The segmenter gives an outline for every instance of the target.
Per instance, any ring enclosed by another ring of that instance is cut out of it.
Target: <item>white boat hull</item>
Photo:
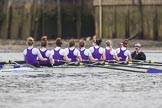
[[[103,72],[112,72],[119,71],[117,72],[122,71],[132,72],[145,73],[162,73],[162,70],[157,69],[155,68],[151,68],[151,70],[148,66],[146,67],[125,67],[124,65],[122,66],[114,66],[108,65],[102,66],[98,65],[100,66],[95,65],[97,66],[65,66],[49,67],[36,68],[28,67],[12,68],[5,68],[0,70],[0,76],[5,75],[30,75],[47,74],[51,74],[60,73],[64,74],[73,73],[86,73]]]
[[[82,67],[76,66],[71,67],[67,66],[69,67],[58,67],[46,68],[48,67],[42,68],[36,68],[24,67],[20,68],[6,69],[1,69],[0,71],[0,75],[31,75],[36,74],[34,75],[39,74],[45,74],[60,73],[85,73],[90,72],[88,73],[99,72],[109,72],[110,70],[105,68],[93,67],[84,67],[80,66]]]

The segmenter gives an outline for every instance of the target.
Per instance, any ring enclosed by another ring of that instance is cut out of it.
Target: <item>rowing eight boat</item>
[[[21,68],[5,69],[1,69],[0,71],[0,75],[30,75],[41,74],[45,74],[60,73],[83,73],[90,72],[88,73],[93,72],[108,72],[109,70],[105,68],[106,69],[102,69],[98,67],[93,67],[77,66],[56,66],[58,67],[53,67],[49,68],[51,67],[38,68],[22,67]]]
[[[162,71],[161,69],[146,67],[145,65],[145,67],[130,65],[112,64],[114,65],[107,64],[109,65],[100,65],[90,64],[86,64],[88,65],[77,66],[65,65],[50,67],[34,68],[29,66],[29,67],[10,68],[2,68],[0,71],[0,75],[25,75],[46,74],[63,73],[85,73],[89,72],[87,73],[102,72],[110,72],[119,71],[117,72],[122,71],[132,72],[143,73],[162,73]]]

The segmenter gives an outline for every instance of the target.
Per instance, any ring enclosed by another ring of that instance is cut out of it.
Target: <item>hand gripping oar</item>
[[[63,66],[71,65],[78,66],[84,64],[80,62],[71,62],[63,60],[54,60],[58,62],[62,63],[64,64],[56,65],[58,64],[55,65],[54,63],[53,67],[58,66],[62,67]]]

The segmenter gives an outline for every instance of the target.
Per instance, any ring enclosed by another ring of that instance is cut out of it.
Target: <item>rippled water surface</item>
[[[56,73],[44,75],[8,75],[0,76],[0,108],[145,108],[162,108],[162,74],[157,74],[135,73],[131,72],[110,70],[108,68],[107,72],[83,73]],[[17,60],[21,60],[21,53],[15,53],[5,54],[1,53],[0,56],[1,61],[10,59]],[[161,53],[147,53],[148,59],[157,61],[162,62]]]

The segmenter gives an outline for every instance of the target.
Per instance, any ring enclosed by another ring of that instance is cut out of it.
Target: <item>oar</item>
[[[148,68],[147,73],[162,73],[162,69],[150,68]]]
[[[5,66],[3,65],[10,64],[14,64],[12,65],[16,64],[18,64],[10,60],[8,61],[6,61],[0,62],[0,69],[1,69]],[[12,67],[17,67],[17,65],[16,65]]]
[[[117,66],[127,67],[131,68],[142,69],[149,69],[145,67],[140,67],[135,64],[136,65],[132,65],[132,64],[132,62],[119,61],[113,60],[109,60],[105,61],[91,62],[93,63],[89,65],[96,65],[96,64],[100,65],[104,65]],[[127,64],[131,64],[131,65],[129,65]],[[90,61],[89,60],[89,62],[90,62]],[[85,65],[86,65],[86,64],[85,63]]]
[[[147,61],[149,60],[145,61],[141,60],[134,60],[133,59],[132,64],[143,65],[157,66],[162,66],[162,63],[160,62]]]
[[[162,64],[155,64],[143,63],[132,63],[135,64],[140,65],[144,65],[157,66],[162,66]]]
[[[119,66],[132,68],[141,69],[149,69],[145,67],[140,67],[136,65],[129,65],[114,63],[116,64],[112,63],[109,63],[109,65],[114,66]]]
[[[0,62],[0,68],[1,70],[4,66],[5,65],[11,64],[12,68],[16,68],[27,67],[34,68],[36,67],[30,64],[26,64],[26,62],[24,61],[14,61],[10,60],[5,62]]]
[[[131,65],[127,65],[115,63],[115,64],[111,62],[112,63],[108,63],[108,65],[103,65],[89,64],[83,64],[86,66],[92,67],[96,67],[110,69],[119,70],[131,72],[144,73],[162,73],[162,70],[161,69],[151,68],[141,67],[137,67],[132,65],[131,67]],[[128,67],[126,68],[118,68],[117,66]],[[129,68],[136,68],[137,70],[131,69],[126,69]],[[139,69],[143,69],[141,70],[139,70]]]
[[[105,67],[107,66],[97,65],[87,65],[91,67],[96,67],[109,69],[118,70],[131,72],[144,73],[162,73],[162,69],[151,68],[147,68],[143,70],[138,70],[128,69],[124,68],[126,69],[122,68],[117,68],[109,66]]]
[[[141,34],[140,30],[139,32],[137,32],[131,36],[127,39],[125,40],[129,41],[133,39]]]
[[[61,63],[63,63],[65,64],[57,65],[56,66],[60,66],[60,67],[70,65],[79,66],[77,65],[82,65],[82,63],[80,62],[71,62],[63,60],[54,60]],[[54,67],[55,67],[55,65],[53,66]]]
[[[13,62],[9,61],[3,61],[1,62],[0,63],[1,65],[8,64],[13,64]]]
[[[146,73],[162,73],[162,69],[152,68],[141,67],[132,65],[118,64],[119,63],[115,64],[110,63],[112,64],[108,63],[112,66],[119,66],[132,68],[141,69],[146,69],[147,70]],[[158,66],[160,66],[159,64]],[[143,65],[143,64],[142,63],[142,65]],[[156,66],[157,66],[157,65],[156,64]]]
[[[141,62],[153,64],[162,64],[162,62],[157,62],[150,60],[133,60],[133,62]]]
[[[92,67],[96,67],[109,69],[118,70],[132,72],[143,73],[147,73],[145,71],[141,71],[129,69],[117,68],[111,66],[107,66],[97,65],[86,64],[86,66]]]
[[[162,64],[162,62],[157,62],[150,60],[146,60],[143,62],[154,64]]]

